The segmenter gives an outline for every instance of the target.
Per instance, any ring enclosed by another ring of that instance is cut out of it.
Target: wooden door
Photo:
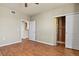
[[[61,42],[65,42],[65,16],[61,17],[59,17],[57,18],[58,22],[58,32],[57,37],[57,41]]]

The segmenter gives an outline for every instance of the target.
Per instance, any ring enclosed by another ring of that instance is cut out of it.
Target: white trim
[[[76,14],[79,14],[79,12],[70,12],[72,13],[67,13],[63,14],[55,15],[52,17],[57,17],[64,16]]]
[[[56,44],[51,44],[51,43],[43,42],[43,41],[39,41],[39,40],[32,40],[32,41],[36,41],[36,42],[43,43],[43,44],[52,45],[52,46],[56,46]],[[31,39],[30,39],[31,40]]]
[[[65,42],[59,41],[56,42],[58,43],[65,44]]]
[[[14,42],[6,44],[0,45],[0,47],[1,47],[13,44],[23,42],[21,41],[17,41],[15,42]]]

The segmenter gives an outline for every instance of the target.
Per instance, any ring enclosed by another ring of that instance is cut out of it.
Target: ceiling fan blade
[[[27,3],[25,3],[25,7],[27,7]]]

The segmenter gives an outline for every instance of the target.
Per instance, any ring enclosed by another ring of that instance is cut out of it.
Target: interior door
[[[57,37],[58,41],[57,39],[58,42],[63,42],[64,44],[65,40],[65,17],[64,16],[62,17],[58,17],[58,39]]]
[[[74,15],[67,15],[66,18],[66,41],[65,45],[66,43],[66,48],[74,48],[72,47],[73,35],[73,29],[74,19]]]
[[[65,22],[65,17],[62,17],[62,42],[65,42],[65,26],[66,20]]]
[[[29,28],[29,39],[31,40],[35,40],[35,21],[30,21]]]

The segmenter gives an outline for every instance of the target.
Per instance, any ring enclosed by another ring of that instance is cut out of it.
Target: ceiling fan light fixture
[[[28,3],[25,3],[25,7],[28,7]],[[35,3],[33,4],[39,5],[39,3]]]
[[[27,3],[25,3],[25,7],[27,7]]]
[[[40,3],[34,3],[38,5]]]

